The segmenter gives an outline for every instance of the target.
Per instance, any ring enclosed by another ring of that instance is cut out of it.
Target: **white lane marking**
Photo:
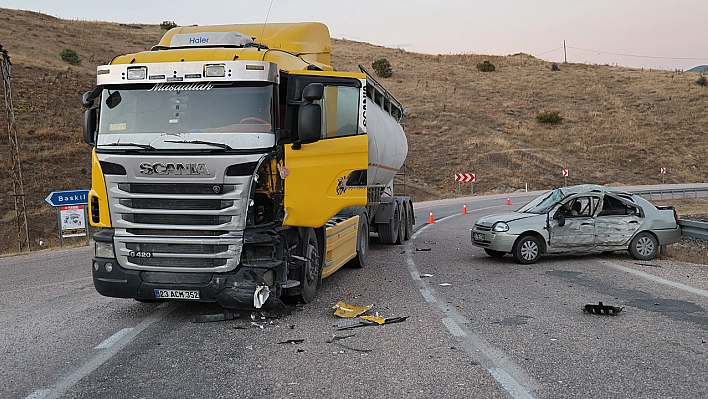
[[[96,349],[105,349],[109,348],[118,341],[134,329],[132,328],[123,328],[102,342],[98,345],[93,348]]]
[[[499,368],[490,368],[488,370],[495,380],[497,380],[504,388],[508,392],[515,398],[522,399],[531,399],[534,397],[520,385],[519,385],[517,381],[503,369]]]
[[[665,279],[661,277],[630,268],[610,261],[602,260],[596,260],[602,264],[612,267],[618,270],[626,272],[652,281],[658,283],[666,285],[689,292],[706,297],[708,297],[708,291],[680,283]]]
[[[427,302],[432,304],[443,316],[441,321],[451,334],[461,340],[462,346],[470,356],[487,369],[490,374],[509,394],[514,399],[531,399],[535,398],[532,392],[539,384],[530,377],[501,350],[491,345],[480,336],[470,331],[465,327],[470,322],[455,309],[446,306],[446,302],[437,300],[435,289],[427,284],[426,279],[422,279],[413,259],[414,247],[413,243],[421,233],[431,225],[425,225],[415,232],[406,245],[405,249],[407,266],[414,282],[418,285],[421,293]],[[438,220],[438,222],[460,215],[455,214]]]
[[[109,360],[128,344],[139,334],[151,325],[161,320],[178,306],[171,306],[174,302],[166,303],[158,306],[154,312],[135,327],[125,334],[109,347],[96,353],[92,358],[69,374],[59,379],[54,387],[49,388],[41,391],[50,391],[43,396],[32,399],[58,399],[70,388],[76,384],[83,378],[88,375]]]
[[[42,399],[46,397],[46,395],[51,391],[48,389],[42,389],[34,392],[26,397],[25,399]]]
[[[442,319],[442,322],[450,332],[453,336],[460,337],[466,337],[467,335],[454,320],[448,317]]]

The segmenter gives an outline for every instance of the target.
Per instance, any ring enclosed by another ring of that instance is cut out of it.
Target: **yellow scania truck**
[[[393,194],[393,179],[403,165],[408,149],[401,123],[405,108],[367,72],[336,72],[330,65],[331,42],[327,26],[320,23],[264,24],[178,27],[167,32],[159,43],[148,51],[114,57],[110,64],[97,67],[97,87],[84,94],[84,140],[92,146],[92,187],[89,194],[90,223],[101,229],[94,234],[93,282],[99,294],[147,301],[176,299],[218,303],[232,309],[282,309],[281,297],[310,302],[320,281],[345,265],[364,267],[371,233],[376,233],[383,244],[398,244],[411,237],[414,220],[411,198]]]

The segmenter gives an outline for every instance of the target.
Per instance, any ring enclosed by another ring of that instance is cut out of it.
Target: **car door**
[[[562,219],[556,218],[551,219],[549,226],[549,233],[550,239],[549,252],[578,252],[593,251],[595,246],[595,231],[593,213],[599,198],[590,196],[576,196],[565,199],[562,203],[555,211],[556,214],[560,212],[564,214],[564,223],[560,223]],[[579,208],[579,211],[573,212],[573,208]]]
[[[629,242],[641,225],[643,221],[643,212],[641,208],[629,198],[610,193],[606,193],[603,198],[602,207],[599,211],[595,219],[595,243],[599,250],[608,250],[627,247]]]

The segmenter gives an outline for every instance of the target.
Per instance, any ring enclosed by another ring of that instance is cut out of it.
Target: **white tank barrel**
[[[367,172],[368,187],[388,185],[405,162],[408,149],[407,141],[402,126],[394,118],[372,101],[368,101],[366,110],[367,124],[369,163]]]

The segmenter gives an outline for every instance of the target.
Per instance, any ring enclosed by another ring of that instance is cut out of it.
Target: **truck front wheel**
[[[321,260],[319,249],[319,244],[314,229],[307,228],[301,243],[298,247],[299,251],[299,255],[306,259],[301,271],[301,278],[300,278],[302,290],[300,294],[296,297],[299,302],[306,303],[311,302],[315,295],[319,279]]]
[[[348,262],[348,266],[355,268],[361,268],[365,267],[369,249],[369,226],[366,214],[360,215],[358,231],[357,232],[356,255],[353,259]]]

